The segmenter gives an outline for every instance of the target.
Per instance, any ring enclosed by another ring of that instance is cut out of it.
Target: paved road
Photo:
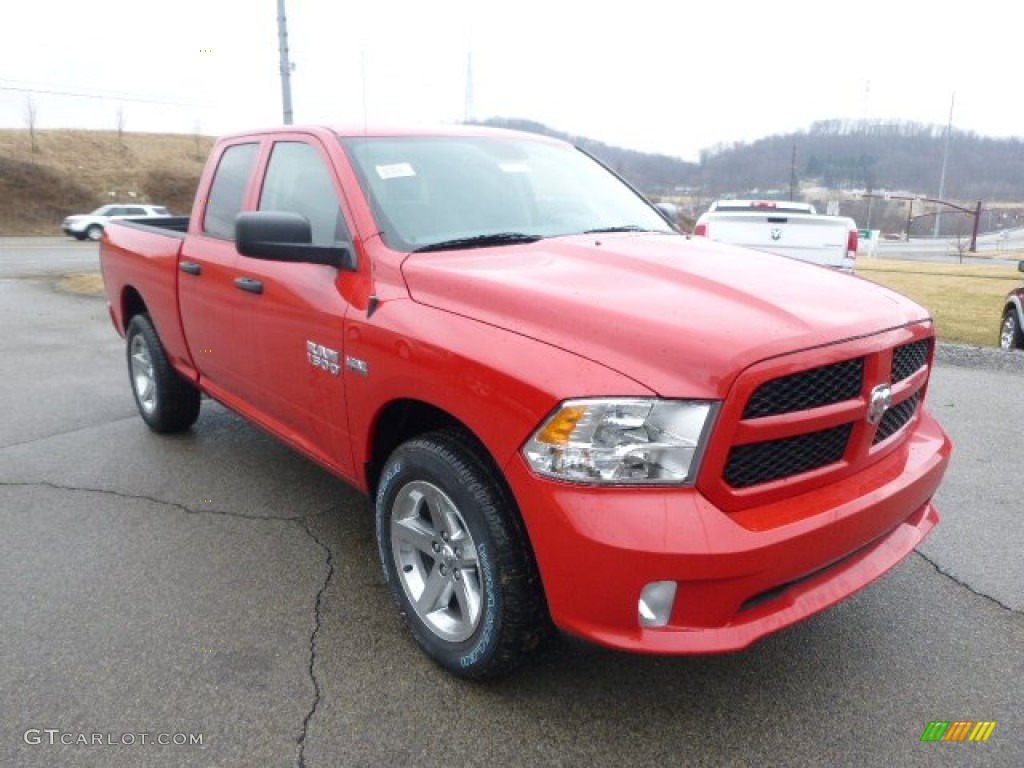
[[[879,241],[876,256],[881,258],[929,261],[944,263],[960,263],[976,265],[1003,266],[1015,267],[1020,257],[1014,254],[1024,250],[1024,229],[1013,229],[979,236],[977,244],[977,255],[968,254],[960,255],[955,242],[946,239],[914,238],[908,242],[896,241]]]
[[[367,502],[332,477],[209,401],[194,431],[168,439],[151,434],[137,417],[129,393],[121,343],[110,327],[102,300],[58,294],[49,278],[0,279],[0,404],[0,766],[365,766],[392,765],[721,766],[1024,765],[1024,575],[1019,473],[1024,412],[1022,355],[990,362],[984,354],[947,353],[935,374],[931,402],[959,446],[939,500],[945,522],[917,553],[884,579],[832,610],[730,657],[670,659],[627,656],[559,638],[515,677],[485,686],[450,679],[422,656],[405,636],[380,581]],[[922,744],[919,737],[930,720],[991,719],[999,723],[987,744]],[[162,733],[172,740],[202,736],[202,745],[152,744]],[[94,734],[118,744],[59,744]]]
[[[17,276],[47,275],[56,271],[73,272],[95,271],[99,269],[98,252],[98,243],[87,241],[81,242],[71,238],[59,237],[8,238],[0,238],[0,277]]]

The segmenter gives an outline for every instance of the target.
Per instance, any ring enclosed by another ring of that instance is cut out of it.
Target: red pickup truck
[[[555,627],[612,648],[663,655],[732,651],[837,603],[902,561],[939,521],[931,501],[948,463],[952,444],[923,405],[935,350],[933,324],[925,309],[882,287],[805,263],[679,235],[643,197],[581,150],[548,138],[487,129],[382,130],[291,127],[224,137],[211,153],[190,218],[111,223],[101,243],[101,261],[113,326],[125,337],[131,388],[143,420],[158,433],[189,429],[197,419],[202,391],[369,494],[375,507],[376,537],[385,576],[410,633],[429,656],[457,675],[480,678],[506,671]]]

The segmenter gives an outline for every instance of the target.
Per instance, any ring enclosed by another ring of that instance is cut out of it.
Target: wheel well
[[[390,454],[401,444],[421,434],[447,428],[459,429],[478,445],[481,457],[498,469],[493,458],[476,436],[463,422],[445,411],[422,401],[410,399],[392,401],[380,413],[375,423],[370,452],[365,467],[365,476],[368,490],[371,498],[375,495],[381,471]]]
[[[406,399],[390,402],[378,416],[375,424],[370,453],[365,468],[367,486],[371,499],[376,492],[381,470],[391,453],[402,443],[418,435],[439,429],[455,427],[470,432],[464,424],[447,412],[421,401]]]
[[[123,290],[121,302],[122,306],[122,320],[125,330],[135,315],[144,313],[148,311],[144,301],[139,293],[133,287],[129,286]]]

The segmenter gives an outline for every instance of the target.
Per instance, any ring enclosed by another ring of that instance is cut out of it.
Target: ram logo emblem
[[[892,392],[889,383],[884,383],[877,386],[871,391],[866,419],[870,425],[876,426],[880,423],[884,415],[892,405]]]

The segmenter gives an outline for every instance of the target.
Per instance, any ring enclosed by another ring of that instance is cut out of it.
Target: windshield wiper
[[[416,248],[411,252],[416,253],[478,247],[497,246],[501,245],[523,243],[531,243],[540,240],[543,236],[512,232],[502,232],[447,240],[429,244]]]
[[[659,230],[651,230],[641,226],[631,224],[629,225],[624,225],[607,227],[585,230],[582,234],[616,233],[619,232],[653,232]]]

